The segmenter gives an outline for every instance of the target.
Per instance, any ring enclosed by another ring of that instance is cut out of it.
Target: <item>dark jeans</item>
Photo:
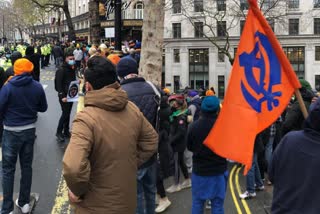
[[[42,69],[45,65],[45,56],[43,55],[41,55],[41,67]]]
[[[166,196],[165,187],[164,189],[163,179],[159,176],[157,176],[157,192],[160,196],[161,198],[165,198]]]
[[[155,206],[156,186],[156,177],[157,171],[156,173],[157,167],[156,162],[154,162],[151,166],[144,168],[138,170],[137,177],[137,207],[136,214],[154,214],[155,212],[156,204]]]
[[[21,172],[20,186],[19,199],[19,205],[22,206],[30,202],[30,196],[32,180],[32,171],[33,151],[33,147],[35,139],[35,129],[34,129],[23,130],[25,131],[16,132],[4,130],[3,134],[2,151],[2,162],[3,178],[2,182],[3,194],[3,203],[1,213],[6,214],[10,213],[14,208],[13,196],[14,184],[14,178],[16,166],[17,159],[19,155],[19,157]]]
[[[184,152],[176,152],[174,153],[175,165],[175,184],[179,184],[180,178],[180,168],[183,174],[185,179],[188,179],[189,177],[188,170],[186,165],[184,161]]]
[[[73,104],[72,102],[67,102],[65,103],[59,98],[60,105],[62,110],[62,114],[59,121],[57,131],[57,133],[62,133],[63,130],[65,134],[66,133],[70,131],[69,130],[70,116]]]

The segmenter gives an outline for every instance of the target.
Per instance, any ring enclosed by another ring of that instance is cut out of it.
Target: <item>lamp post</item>
[[[122,20],[121,13],[122,5],[122,1],[120,0],[115,0],[115,24],[114,22],[115,30],[115,52],[116,50],[118,54],[122,52],[122,41],[121,34]]]

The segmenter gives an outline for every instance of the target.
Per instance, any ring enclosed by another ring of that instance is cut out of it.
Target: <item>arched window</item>
[[[135,19],[143,19],[143,11],[144,7],[143,2],[140,1],[136,3],[134,7],[135,15]]]

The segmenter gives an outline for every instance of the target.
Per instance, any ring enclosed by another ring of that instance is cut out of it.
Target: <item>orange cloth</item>
[[[117,55],[115,54],[110,54],[107,58],[116,66],[119,62],[121,58]]]
[[[248,0],[250,6],[245,24],[233,66],[225,98],[223,107],[215,124],[205,141],[204,144],[217,154],[221,156],[238,162],[246,165],[244,173],[245,175],[251,167],[253,155],[254,142],[257,135],[259,133],[275,122],[287,106],[295,88],[300,88],[301,86],[290,64],[272,30],[259,9],[256,0]]]
[[[22,58],[15,61],[14,66],[14,74],[17,75],[15,76],[20,75],[24,73],[30,73],[32,72],[34,67],[33,63],[28,60],[29,59]]]

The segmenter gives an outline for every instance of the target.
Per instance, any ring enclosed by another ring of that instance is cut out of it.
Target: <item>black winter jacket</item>
[[[203,176],[213,176],[223,174],[227,169],[227,163],[226,159],[221,157],[216,154],[203,144],[203,140],[204,141],[208,135],[216,120],[217,116],[216,114],[206,114],[202,113],[199,119],[191,124],[188,131],[187,140],[187,149],[193,152],[193,171],[196,175]]]
[[[67,97],[69,86],[71,82],[76,80],[76,77],[75,70],[73,69],[65,62],[61,67],[60,66],[56,72],[55,81],[55,86],[58,93],[58,95],[60,99]]]
[[[126,79],[120,82],[122,89],[127,92],[129,100],[133,102],[140,110],[144,115],[153,127],[156,128],[157,122],[157,115],[158,105],[160,104],[160,100],[159,99],[155,93],[152,87],[146,82],[144,78],[140,77],[135,77],[137,78]],[[140,166],[140,168],[145,168],[153,164],[156,160],[156,152],[148,161]]]
[[[40,55],[38,54],[33,54],[29,55],[26,55],[25,58],[32,62],[34,66],[34,68],[32,74],[34,80],[39,81],[40,79]]]
[[[182,114],[174,118],[170,125],[169,144],[172,146],[173,152],[184,152],[186,148],[186,140],[188,125],[187,120],[187,116],[186,114]]]
[[[135,78],[127,79],[126,79],[121,82],[121,88],[125,91],[127,92],[129,100],[131,101],[138,106],[140,110],[155,129],[156,125],[156,119],[157,111],[159,103],[160,102],[155,93],[152,87],[146,82],[144,78],[140,77]]]
[[[299,105],[298,101],[296,100],[287,111],[284,122],[283,122],[281,130],[282,137],[286,134],[291,131],[302,130],[304,121],[305,120]],[[314,98],[314,94],[313,92],[306,89],[300,89],[301,93],[303,99],[307,109],[309,109],[313,96]]]

